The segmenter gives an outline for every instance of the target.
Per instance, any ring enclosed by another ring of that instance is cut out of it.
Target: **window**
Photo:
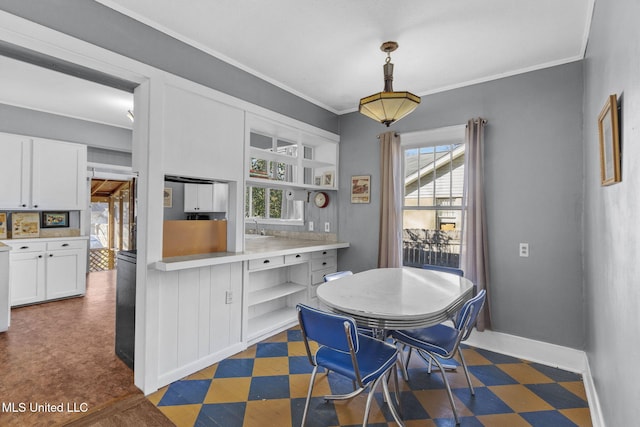
[[[403,265],[420,266],[426,264],[459,268],[459,264],[462,220],[462,202],[463,198],[465,145],[464,140],[464,125],[435,131],[423,132],[403,136],[404,160],[403,244]]]
[[[302,201],[297,201],[287,200],[284,196],[285,190],[281,189],[267,188],[252,186],[247,186],[246,190],[245,205],[245,217],[256,219],[265,219],[264,223],[270,222],[302,225],[303,221],[303,210],[304,206]]]

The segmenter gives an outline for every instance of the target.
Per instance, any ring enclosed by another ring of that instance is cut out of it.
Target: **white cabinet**
[[[184,187],[184,212],[213,212],[213,184],[191,184],[187,183]]]
[[[40,302],[45,300],[45,261],[46,243],[33,243],[29,242],[13,243],[4,242],[12,247],[10,254],[10,296],[11,306],[28,304]]]
[[[84,294],[86,289],[86,274],[85,270],[87,249],[85,240],[77,240],[73,241],[48,242],[47,246],[46,259],[46,276],[45,283],[46,291],[45,296],[47,300],[61,298],[71,296]]]
[[[277,256],[248,260],[247,265],[246,297],[247,323],[247,333],[246,340],[250,343],[257,342],[263,338],[293,326],[297,321],[296,304],[308,302],[307,294],[309,286],[309,253],[300,253],[284,256]]]
[[[311,284],[309,292],[310,303],[317,307],[318,307],[317,294],[317,286],[324,282],[324,276],[327,274],[333,273],[337,271],[337,249],[332,249],[330,250],[316,251],[311,254]]]
[[[8,248],[0,246],[0,332],[6,331],[10,324],[9,276],[9,253]]]
[[[184,187],[184,212],[202,213],[205,212],[227,212],[228,208],[228,184],[224,183],[200,184],[195,184],[187,183]]]
[[[85,145],[0,133],[0,141],[3,152],[3,166],[0,170],[0,180],[5,184],[0,187],[0,209],[24,210],[43,209],[60,210],[83,210],[86,197],[86,175],[87,153]]]
[[[11,246],[10,259],[10,292],[11,306],[28,304],[77,295],[84,295],[86,288],[86,265],[87,243],[85,239],[57,239],[45,242],[32,240],[19,241],[13,240],[3,242]]]

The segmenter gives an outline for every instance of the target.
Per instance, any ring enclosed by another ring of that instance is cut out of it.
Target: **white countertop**
[[[302,252],[309,252],[342,248],[349,247],[349,243],[343,242],[328,242],[324,241],[291,239],[276,237],[264,237],[245,241],[245,252],[224,252],[203,254],[166,258],[155,263],[155,269],[163,271],[172,271],[205,266],[231,263],[272,256],[296,254]]]
[[[9,251],[11,249],[10,246],[3,244],[5,243],[0,242],[0,252],[7,251]]]

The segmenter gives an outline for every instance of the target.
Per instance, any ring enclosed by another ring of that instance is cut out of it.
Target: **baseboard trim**
[[[544,342],[493,331],[486,330],[482,332],[474,331],[465,343],[472,346],[508,355],[514,357],[581,374],[589,404],[593,427],[605,427],[598,395],[592,378],[587,356],[584,351],[574,349]]]

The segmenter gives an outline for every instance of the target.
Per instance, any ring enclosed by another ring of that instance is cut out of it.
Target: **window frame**
[[[464,147],[466,156],[466,143],[465,139],[466,131],[466,124],[402,134],[401,142],[402,156],[402,174],[403,180],[406,180],[405,170],[406,154],[407,150],[442,146],[460,144]],[[449,205],[438,205],[435,187],[435,181],[434,179],[433,205],[421,206],[419,192],[421,187],[418,187],[418,201],[416,206],[406,205],[406,184],[403,184],[402,207],[402,230],[405,230],[404,219],[406,211],[428,211],[435,212],[436,216],[438,211],[451,211],[460,212],[460,233],[462,236],[464,225],[464,220],[465,198],[466,191],[464,187],[466,183],[466,176],[467,172],[465,167],[463,181],[463,187],[461,199],[459,206],[451,206],[452,199],[453,179],[453,173],[450,173],[449,180]],[[449,164],[452,164],[454,150],[449,150],[450,156]],[[404,263],[404,247],[403,245],[403,265]],[[417,173],[421,173],[419,167]],[[461,245],[459,254],[461,256]]]

